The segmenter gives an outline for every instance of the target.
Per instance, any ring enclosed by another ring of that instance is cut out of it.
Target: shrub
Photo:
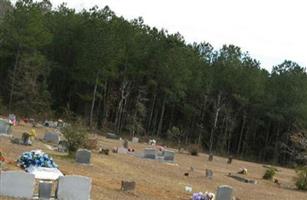
[[[191,145],[189,149],[191,155],[194,156],[198,156],[199,148],[199,146],[197,145]]]
[[[80,125],[71,125],[73,126],[68,126],[64,128],[63,129],[63,134],[67,141],[68,149],[69,153],[72,153],[78,150],[78,148],[83,147],[85,144],[88,138],[88,136],[87,132],[84,127],[83,127]]]
[[[296,185],[299,190],[303,190],[307,191],[307,166],[306,166],[304,167],[303,167],[299,169],[296,170],[298,176],[296,180]]]
[[[89,138],[91,139],[86,139],[84,143],[84,147],[87,149],[92,150],[97,149],[97,147],[98,143],[97,138]]]
[[[274,168],[268,168],[263,176],[263,179],[270,180],[272,180],[276,173],[276,169]]]

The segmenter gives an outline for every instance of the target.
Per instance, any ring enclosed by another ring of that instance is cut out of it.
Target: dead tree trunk
[[[239,154],[241,150],[241,145],[244,131],[246,120],[246,115],[244,114],[241,128],[240,133],[238,144],[237,149],[237,154]]]
[[[92,128],[93,122],[93,115],[95,104],[96,98],[97,88],[99,80],[99,71],[96,75],[96,78],[93,92],[93,96],[91,106],[90,115],[89,124],[90,128]]]
[[[213,127],[212,127],[210,135],[209,153],[211,154],[212,152],[213,143],[214,133],[215,130],[217,125],[219,113],[221,109],[222,105],[221,107],[221,95],[219,92],[216,105],[216,110],[215,114]]]
[[[108,87],[108,81],[105,81],[104,88],[103,103],[103,108],[102,123],[105,124],[106,124],[108,117],[108,110],[107,103]]]
[[[121,98],[119,102],[116,114],[115,124],[116,128],[116,132],[119,133],[121,128],[121,121],[123,110],[125,106],[126,102],[125,102],[130,93],[129,88],[129,81],[125,80],[124,80],[121,87],[120,92],[121,90]]]
[[[150,130],[152,123],[152,121],[154,110],[156,103],[156,96],[157,98],[156,92],[153,97],[153,101],[151,107],[151,111],[149,116],[148,125],[147,123],[147,128],[146,132],[148,132]]]

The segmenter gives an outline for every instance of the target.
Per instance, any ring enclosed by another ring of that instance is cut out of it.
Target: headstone
[[[13,114],[9,114],[8,118],[9,122],[10,123],[14,125],[15,126],[17,121],[16,120],[16,116]]]
[[[59,133],[50,132],[46,132],[48,133],[45,133],[44,137],[44,141],[52,143],[57,144],[59,143],[60,139]]]
[[[1,172],[0,175],[0,196],[4,196],[18,198],[32,199],[33,197],[34,188],[35,182],[35,178],[33,174],[31,174],[19,171],[9,171],[5,172]]]
[[[124,191],[129,191],[134,190],[136,185],[135,181],[122,181],[121,184],[121,190]]]
[[[139,138],[135,137],[132,138],[132,143],[139,143]]]
[[[222,185],[218,187],[216,195],[216,200],[232,200],[233,194],[233,188],[229,186],[225,185]]]
[[[22,144],[25,145],[32,145],[32,143],[31,138],[29,133],[25,132],[22,134]]]
[[[232,156],[229,156],[227,163],[230,164],[232,163]]]
[[[0,136],[1,134],[5,135],[9,135],[10,133],[11,127],[9,123],[3,120],[0,120]]]
[[[209,169],[206,169],[206,177],[210,179],[212,179],[213,175],[213,171]]]
[[[156,150],[153,148],[145,148],[144,151],[144,158],[152,159],[156,159]]]
[[[119,136],[113,133],[107,133],[106,138],[113,139],[119,139]]]
[[[40,181],[39,184],[39,199],[42,200],[49,200],[51,198],[52,186],[52,182],[50,181]]]
[[[81,176],[64,176],[59,178],[58,184],[57,195],[58,200],[88,200],[90,199],[91,185],[91,179],[87,177]]]
[[[166,161],[174,161],[175,156],[175,152],[167,150],[166,149],[163,153],[164,159]]]
[[[88,164],[90,163],[91,155],[91,151],[84,149],[79,149],[76,153],[76,162],[84,164]]]
[[[209,159],[209,161],[213,161],[213,154],[210,154],[209,157],[208,161]]]
[[[58,151],[61,152],[67,152],[68,150],[68,145],[67,141],[63,140],[59,141],[58,147]]]
[[[128,149],[128,140],[125,139],[123,142],[123,147],[127,149]]]

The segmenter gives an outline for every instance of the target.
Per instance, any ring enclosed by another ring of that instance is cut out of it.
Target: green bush
[[[296,170],[298,176],[296,180],[296,185],[299,190],[303,190],[307,191],[307,166],[306,166],[304,167],[303,167],[299,169],[297,169],[297,172]]]
[[[88,134],[85,128],[80,125],[73,125],[63,128],[63,134],[67,141],[68,149],[69,153],[72,153],[78,150],[78,148],[83,147],[84,147],[85,144],[88,138]]]
[[[263,179],[270,180],[272,180],[276,173],[276,169],[274,168],[268,168],[263,176]]]

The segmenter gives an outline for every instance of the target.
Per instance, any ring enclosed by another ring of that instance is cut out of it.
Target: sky
[[[252,57],[260,61],[262,67],[270,71],[272,66],[280,64],[286,59],[294,61],[304,67],[307,67],[307,28],[306,24],[307,14],[306,10],[307,6],[307,1],[303,0],[50,0],[55,7],[65,1],[68,7],[75,8],[76,10],[87,9],[96,5],[102,8],[107,4],[118,16],[122,16],[128,19],[133,19],[141,16],[147,25],[166,29],[171,33],[180,32],[188,43],[205,41],[211,43],[215,49],[221,48],[223,44],[233,44],[241,47],[244,52],[248,51]]]

